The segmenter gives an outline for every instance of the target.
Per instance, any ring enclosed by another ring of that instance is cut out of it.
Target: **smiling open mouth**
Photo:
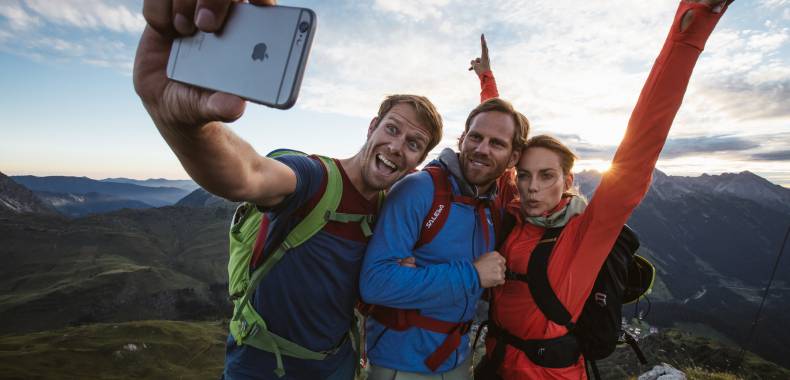
[[[391,161],[390,161],[383,156],[383,155],[379,153],[376,156],[377,161],[386,168],[390,170],[391,172],[395,172],[398,168],[396,164]]]
[[[489,166],[487,162],[469,158],[471,159],[468,160],[471,165],[474,166],[480,167]]]

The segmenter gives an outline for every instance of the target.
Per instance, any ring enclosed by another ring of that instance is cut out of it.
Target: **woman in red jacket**
[[[609,170],[605,173],[589,205],[581,198],[572,194],[574,153],[558,140],[547,136],[536,136],[529,140],[518,163],[516,184],[521,198],[508,204],[508,209],[517,219],[516,225],[501,248],[511,273],[526,273],[530,257],[547,228],[564,227],[559,235],[549,258],[547,274],[550,285],[575,323],[581,312],[599,271],[624,224],[645,195],[651,183],[651,175],[674,118],[679,108],[693,68],[705,42],[730,2],[722,0],[681,1],[665,44],[653,67],[630,119],[625,136],[618,149]],[[568,328],[549,321],[536,305],[526,282],[509,279],[504,285],[494,289],[490,322],[493,326],[486,343],[489,359],[503,333],[521,340],[544,340],[544,351],[527,357],[527,353],[509,343],[504,343],[499,348],[504,357],[496,372],[505,379],[586,379],[583,357],[577,353],[548,364],[536,362],[542,357],[551,357],[552,344],[570,340]]]

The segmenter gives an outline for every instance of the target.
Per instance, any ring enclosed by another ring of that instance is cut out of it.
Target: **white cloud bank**
[[[104,29],[116,32],[141,33],[145,25],[145,21],[142,15],[138,10],[132,11],[124,4],[98,0],[60,0],[56,1],[46,0],[25,0],[26,6],[38,15],[49,22],[57,24],[96,30]]]

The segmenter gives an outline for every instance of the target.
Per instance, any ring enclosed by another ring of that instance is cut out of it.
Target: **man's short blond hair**
[[[423,157],[441,141],[442,136],[443,124],[441,116],[431,101],[426,97],[417,95],[399,94],[387,96],[380,106],[377,117],[380,121],[396,104],[403,103],[411,105],[415,110],[420,122],[427,127],[430,138],[429,142]]]

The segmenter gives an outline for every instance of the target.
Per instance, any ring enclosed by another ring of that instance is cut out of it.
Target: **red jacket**
[[[648,190],[651,182],[651,175],[674,118],[679,108],[693,68],[708,36],[723,13],[713,14],[707,6],[681,2],[663,48],[652,69],[633,112],[624,138],[615,154],[611,167],[604,175],[594,197],[584,212],[570,220],[559,237],[548,264],[548,276],[552,287],[560,300],[576,322],[598,273],[622,227]],[[567,328],[548,321],[535,304],[526,283],[519,281],[510,281],[494,289],[492,313],[495,322],[509,332],[524,339],[543,339],[559,337],[567,333]],[[519,350],[508,345],[500,374],[506,379],[586,379],[582,357],[574,366],[560,369],[550,369],[535,365]],[[518,222],[501,249],[510,270],[525,273],[532,252],[543,233],[543,228],[524,223],[517,217]],[[680,20],[687,10],[694,8],[694,21],[685,32],[680,32]],[[494,338],[486,342],[489,350],[493,349]]]

